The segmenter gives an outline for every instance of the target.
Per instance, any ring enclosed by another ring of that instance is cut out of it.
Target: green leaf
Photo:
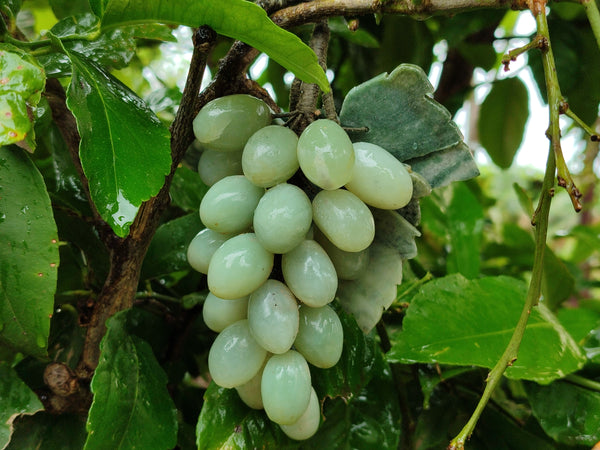
[[[136,45],[134,37],[138,27],[125,27],[106,31],[92,40],[84,39],[67,40],[63,45],[68,52],[75,52],[100,65],[109,68],[118,69],[127,66],[135,55]],[[57,37],[63,38],[78,35],[85,36],[97,33],[100,25],[97,17],[89,13],[64,18],[53,26],[50,31]],[[48,55],[41,55],[38,59],[44,66],[48,76],[56,77],[69,76],[72,71],[71,61],[64,53],[52,53]]]
[[[87,61],[75,53],[69,53],[73,66],[73,74],[67,96],[67,104],[76,118],[80,137],[80,156],[84,172],[89,181],[91,197],[101,216],[120,238],[126,236],[142,202],[157,194],[163,185],[171,165],[169,133],[148,107],[134,93],[96,65]]]
[[[12,438],[6,450],[39,449],[66,450],[78,450],[82,449],[86,438],[85,421],[81,416],[66,414],[55,415],[44,412],[40,412],[30,417],[26,416],[19,419],[15,422],[15,430]]]
[[[89,0],[90,6],[93,13],[97,16],[101,18],[104,14],[109,0]]]
[[[340,17],[329,18],[328,22],[329,28],[331,32],[354,44],[369,48],[379,48],[379,43],[375,37],[368,31],[362,28],[352,31],[348,28],[348,24],[344,18]]]
[[[53,217],[49,198],[41,175],[29,158],[22,150],[14,147],[1,147],[0,152],[0,342],[24,353],[40,357],[45,357],[51,315],[53,307],[59,259],[57,230]]]
[[[49,2],[53,12],[57,19],[62,19],[66,17],[91,12],[90,3],[88,0],[51,0]]]
[[[43,406],[35,393],[20,379],[15,371],[6,363],[0,361],[0,399],[3,399],[0,403],[0,448],[4,448],[11,438],[13,431],[13,422],[19,415],[26,414],[33,414],[38,411],[43,409]]]
[[[170,193],[173,204],[178,206],[188,212],[194,212],[198,213],[201,201],[203,197],[209,189],[201,180],[197,173],[184,166],[180,166],[176,171],[171,184]]]
[[[447,262],[448,273],[459,273],[468,278],[475,278],[479,275],[480,261],[480,250],[484,220],[483,208],[468,187],[462,183],[458,183],[453,186],[452,198],[446,210],[447,225],[450,247]]]
[[[23,141],[28,135],[33,134],[33,125],[28,110],[35,107],[40,100],[45,84],[45,77],[43,69],[37,65],[34,59],[23,52],[10,45],[0,43],[0,145],[4,145]],[[33,139],[28,139],[28,144],[33,145]]]
[[[582,307],[576,308],[562,308],[557,311],[556,315],[561,323],[573,338],[576,341],[581,344],[591,332],[600,326],[600,312],[594,311],[594,310]]]
[[[564,381],[557,381],[547,386],[541,386],[534,383],[527,383],[525,386],[528,398],[534,415],[538,420],[541,426],[548,435],[559,442],[571,445],[581,445],[592,446],[600,440],[600,392],[589,389]]]
[[[504,169],[509,168],[522,141],[525,125],[529,116],[528,99],[528,92],[523,82],[518,77],[512,77],[494,82],[491,90],[481,106],[478,124],[479,139],[482,145],[486,149],[492,160],[496,165]]]
[[[317,84],[325,92],[329,92],[329,84],[314,52],[295,35],[275,25],[269,18],[264,10],[255,4],[242,0],[222,0],[218,2],[211,0],[180,0],[176,6],[169,0],[109,0],[102,19],[103,28],[119,26],[124,24],[158,22],[195,27],[207,25],[214,29],[218,34],[240,40],[266,54],[304,81]]]
[[[211,382],[204,396],[204,404],[198,420],[196,431],[197,446],[198,450],[240,450],[250,448],[277,449],[282,448],[294,448],[293,442],[283,434],[278,425],[268,419],[264,411],[252,410],[242,402],[235,389],[228,389],[222,388]]]
[[[521,312],[526,293],[526,283],[504,276],[482,278],[475,280],[468,280],[459,275],[451,275],[430,282],[422,287],[419,293],[412,300],[403,322],[403,330],[394,334],[392,348],[388,354],[388,359],[393,362],[411,363],[418,362],[493,367],[504,351],[511,337]],[[542,383],[549,383],[581,368],[586,360],[579,346],[544,305],[541,304],[532,310],[524,337],[519,350],[518,359],[506,372],[508,378],[533,380]],[[439,326],[439,319],[443,318],[444,326]]]
[[[200,220],[198,213],[194,213],[175,219],[160,226],[154,236],[151,242],[142,267],[142,274],[141,279],[155,278],[161,275],[165,275],[174,272],[191,269],[187,260],[187,249],[191,241],[198,232],[204,228]]]
[[[432,99],[433,88],[421,68],[408,64],[402,64],[389,74],[384,73],[352,89],[345,98],[340,115],[341,124],[350,127],[369,127],[367,132],[349,133],[353,141],[364,141],[376,144],[386,149],[401,161],[405,162],[426,179],[433,188],[458,180],[462,180],[478,174],[474,161],[456,125],[451,119],[450,113],[441,105]]]
[[[91,407],[86,427],[89,433],[85,446],[85,450],[102,449],[128,449],[135,448],[170,449],[175,446],[177,435],[177,425],[175,409],[166,387],[167,377],[157,362],[151,348],[144,340],[128,333],[127,324],[128,311],[115,314],[107,323],[107,332],[100,345],[101,353],[100,360],[91,383],[94,400]]]

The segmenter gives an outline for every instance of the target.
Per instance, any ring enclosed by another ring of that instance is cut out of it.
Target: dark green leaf
[[[423,286],[418,294],[412,299],[403,322],[403,330],[393,336],[393,346],[388,355],[389,360],[404,363],[422,362],[461,365],[474,365],[492,368],[502,354],[512,335],[521,312],[526,293],[526,284],[513,278],[501,276],[468,280],[459,275],[453,275],[434,280]],[[505,373],[510,378],[534,380],[541,383],[548,383],[582,367],[586,360],[579,346],[544,305],[541,304],[532,311],[516,362]],[[439,318],[443,318],[444,326],[439,326]]]
[[[57,230],[52,214],[49,198],[41,175],[28,157],[21,149],[14,147],[1,147],[0,155],[0,342],[24,353],[40,357],[45,356],[51,315],[52,314],[59,259]]]
[[[77,310],[70,304],[64,304],[55,310],[52,318],[48,350],[51,359],[55,362],[62,362],[75,369],[79,361],[83,348],[85,337],[85,329],[79,325],[79,315]]]
[[[581,445],[592,446],[600,440],[600,392],[589,389],[563,381],[557,381],[547,386],[541,386],[534,383],[526,383],[526,389],[533,413],[546,433],[557,441],[571,445]]]
[[[291,448],[297,447],[287,438],[277,425],[269,420],[264,412],[250,409],[240,399],[235,389],[226,389],[218,386],[212,381],[205,394],[203,408],[197,423],[196,436],[198,450],[240,450],[252,448],[272,449]]]
[[[54,14],[58,19],[62,19],[69,16],[72,16],[91,12],[90,4],[89,0],[50,0],[50,5]]]
[[[190,267],[187,261],[187,248],[193,238],[203,227],[198,213],[193,213],[171,221],[164,224],[159,227],[150,244],[142,269],[142,279],[154,278],[163,275],[183,270],[189,270]]]
[[[104,14],[109,0],[89,0],[90,6],[93,13],[97,16],[101,18]]]
[[[166,25],[158,24],[142,24],[132,28],[134,33],[134,37],[139,39],[143,39],[156,40],[170,42],[177,42],[177,38],[172,34],[172,28]]]
[[[513,77],[494,82],[491,90],[481,106],[478,125],[479,140],[490,156],[495,164],[504,169],[509,168],[522,141],[525,125],[529,116],[528,100],[529,101],[527,88],[519,78]]]
[[[177,169],[174,175],[170,191],[173,203],[188,212],[194,212],[198,213],[201,200],[209,188],[201,180],[197,173],[184,166]]]
[[[76,40],[68,40],[63,44],[65,49],[79,54],[100,65],[116,69],[127,66],[135,54],[136,44],[134,38],[138,27],[126,27],[109,30],[93,40],[82,39]],[[89,35],[97,32],[100,25],[97,17],[92,14],[82,14],[74,17],[70,16],[65,18],[52,27],[51,32],[56,36],[61,38],[76,35]],[[72,70],[71,62],[65,54],[59,53],[53,53],[48,55],[43,55],[38,58],[45,68],[48,75],[56,77],[70,75]]]
[[[379,47],[379,43],[373,35],[366,30],[359,28],[353,32],[348,28],[348,24],[344,18],[339,17],[329,18],[328,24],[331,32],[336,34],[354,44],[369,48],[375,48]]]
[[[15,422],[15,429],[11,441],[6,450],[40,449],[63,450],[78,450],[82,449],[86,438],[85,423],[85,419],[80,416],[65,414],[58,415],[42,412],[29,417],[22,417]]]
[[[452,198],[446,212],[450,248],[447,260],[448,273],[459,273],[468,278],[475,278],[479,275],[480,261],[480,250],[484,220],[483,209],[475,197],[464,183],[456,183],[453,189]]]
[[[255,4],[242,0],[223,0],[216,2],[209,0],[180,0],[175,7],[170,0],[110,0],[106,6],[102,20],[102,27],[112,27],[134,23],[158,22],[195,27],[207,24],[219,34],[240,40],[265,53],[304,81],[318,84],[323,91],[329,91],[329,84],[314,52],[295,35],[276,26],[269,18],[264,10]]]
[[[527,216],[533,217],[534,212],[533,203],[531,197],[527,194],[526,190],[517,183],[513,183],[513,188],[518,198],[520,205]]]
[[[542,292],[546,305],[553,310],[564,301],[569,298],[575,289],[575,280],[573,276],[565,265],[548,246],[544,253],[543,267]]]
[[[14,19],[21,8],[22,4],[22,0],[4,0],[0,9],[1,9],[6,13],[13,16]]]
[[[0,447],[4,448],[11,438],[13,431],[13,422],[19,415],[26,414],[33,414],[38,411],[43,409],[43,406],[35,393],[20,379],[15,371],[6,363],[0,362],[0,399],[3,399],[0,403]]]
[[[356,449],[366,450],[393,449],[398,448],[400,437],[400,413],[398,403],[398,396],[389,365],[383,359],[381,352],[377,351],[375,355],[372,378],[364,388],[349,398],[336,398],[331,401],[325,400],[324,411],[325,419],[318,433],[305,443],[303,448]]]
[[[45,83],[44,71],[37,64],[34,59],[12,46],[5,44],[0,44],[0,145],[4,145],[23,141],[29,135],[33,134],[32,120],[28,113],[28,108],[34,108],[40,100]],[[33,145],[33,139],[28,139],[28,144]]]
[[[73,66],[73,76],[68,90],[67,103],[77,120],[78,129],[81,136],[80,155],[83,169],[89,181],[91,197],[100,214],[118,236],[126,236],[142,202],[157,194],[165,180],[165,175],[169,173],[171,163],[169,133],[152,112],[135,94],[103,70],[75,54],[69,53]]]
[[[107,332],[101,343],[101,354],[99,363],[90,386],[94,396],[87,423],[88,436],[85,446],[85,450],[111,448],[118,449],[141,448],[170,449],[175,446],[177,434],[177,424],[174,406],[166,387],[167,377],[157,362],[149,345],[141,339],[128,333],[127,328],[127,311],[114,315],[107,323]]]

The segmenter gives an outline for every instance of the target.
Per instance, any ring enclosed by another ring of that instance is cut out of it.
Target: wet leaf
[[[74,53],[69,53],[73,66],[73,75],[67,95],[67,103],[77,120],[78,129],[81,136],[80,155],[83,169],[89,181],[91,197],[101,216],[120,238],[126,236],[142,202],[157,194],[165,180],[165,175],[169,173],[171,163],[169,133],[150,109],[131,91],[102,69]]]
[[[0,342],[26,354],[41,357],[45,356],[51,316],[53,307],[59,259],[57,231],[44,182],[39,172],[27,155],[21,149],[14,147],[1,147],[0,153]]]
[[[496,81],[481,106],[478,125],[478,133],[481,144],[486,149],[492,160],[496,165],[504,169],[509,168],[522,141],[525,127],[529,114],[529,101],[528,90],[522,81],[517,76]]]
[[[170,449],[175,446],[177,435],[177,425],[175,408],[166,387],[167,377],[157,362],[148,343],[134,335],[129,334],[127,324],[128,312],[124,311],[113,316],[107,323],[107,332],[101,343],[101,354],[99,363],[91,383],[94,400],[90,410],[86,428],[89,434],[85,444],[85,450],[113,448],[139,448]]]
[[[175,219],[160,226],[154,236],[148,249],[142,268],[142,279],[154,278],[163,275],[183,270],[188,270],[191,268],[187,260],[187,248],[192,239],[200,230],[204,228],[200,220],[198,213],[193,213],[188,215]]]
[[[19,415],[26,414],[33,414],[38,411],[43,409],[43,406],[35,393],[20,379],[15,371],[6,363],[0,361],[0,399],[3,399],[0,403],[0,447],[4,448],[11,438],[13,431],[13,422]]]
[[[526,293],[526,285],[522,281],[503,276],[482,278],[470,281],[459,275],[451,275],[428,282],[412,300],[403,322],[403,330],[392,335],[393,345],[388,355],[389,361],[405,363],[421,362],[460,365],[473,365],[492,368],[501,356],[509,341],[520,315]],[[579,347],[545,305],[541,304],[532,310],[517,360],[506,372],[508,378],[532,380],[546,384],[581,368],[587,360]]]
[[[85,419],[79,416],[68,414],[55,415],[44,412],[41,412],[29,417],[22,417],[15,422],[15,430],[12,438],[6,450],[39,449],[66,450],[80,450],[83,446],[86,438]]]
[[[323,91],[329,91],[329,84],[314,52],[295,35],[275,25],[269,18],[264,10],[255,4],[242,0],[223,0],[216,2],[209,0],[181,0],[175,5],[169,0],[109,0],[103,13],[102,22],[103,28],[113,27],[135,23],[157,22],[195,27],[207,24],[219,34],[240,40],[263,52],[306,82],[318,84]]]
[[[556,381],[546,387],[533,383],[527,383],[525,386],[527,394],[533,413],[546,433],[556,441],[571,445],[581,445],[592,446],[600,440],[600,392],[589,389],[564,381]]]
[[[0,145],[5,145],[22,141],[29,137],[27,141],[30,146],[34,145],[33,137],[33,114],[30,115],[30,109],[35,107],[40,100],[42,91],[45,85],[45,74],[32,57],[8,44],[0,44]]]

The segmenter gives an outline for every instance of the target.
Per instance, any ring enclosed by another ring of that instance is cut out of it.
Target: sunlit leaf
[[[51,315],[53,308],[59,258],[57,229],[54,221],[47,191],[40,173],[29,158],[21,149],[14,147],[1,147],[0,152],[0,342],[24,353],[40,357],[45,356]]]
[[[68,92],[67,103],[77,120],[78,129],[81,137],[80,154],[83,169],[89,181],[91,197],[102,218],[109,224],[118,236],[126,236],[142,202],[157,194],[164,182],[171,165],[169,133],[148,107],[131,91],[102,69],[74,53],[69,53],[73,66],[73,74]]]
[[[468,280],[459,275],[451,275],[428,282],[412,300],[403,322],[403,330],[393,335],[393,346],[388,355],[389,360],[404,363],[420,362],[459,365],[475,365],[489,368],[493,367],[504,351],[511,337],[521,312],[526,293],[525,282],[502,276]],[[518,358],[505,374],[510,378],[534,380],[540,383],[549,383],[581,368],[586,360],[579,346],[544,305],[540,304],[532,310],[524,337],[519,350]]]
[[[313,51],[296,36],[275,25],[269,18],[264,10],[253,3],[242,0],[222,0],[218,2],[211,0],[179,0],[175,6],[170,0],[108,0],[102,19],[102,26],[106,28],[136,23],[158,22],[195,27],[207,25],[214,29],[217,33],[240,40],[265,53],[306,82],[318,84],[323,91],[329,91],[329,85],[324,72],[318,63],[317,58]]]

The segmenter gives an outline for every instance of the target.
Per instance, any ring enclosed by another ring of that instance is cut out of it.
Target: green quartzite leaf
[[[142,269],[142,279],[152,278],[178,271],[191,269],[187,260],[187,248],[194,237],[203,227],[198,213],[193,213],[163,224],[159,227],[150,244]]]
[[[264,10],[255,4],[244,0],[180,0],[175,4],[169,0],[110,0],[106,6],[102,20],[102,27],[112,27],[135,23],[158,22],[195,27],[207,25],[214,29],[217,33],[240,40],[265,53],[304,81],[317,84],[325,92],[329,92],[329,84],[314,52],[295,35],[275,25],[269,18]]]
[[[600,392],[589,389],[563,381],[557,381],[547,386],[542,386],[532,383],[526,384],[526,392],[534,415],[538,420],[541,426],[548,435],[559,442],[571,445],[581,445],[592,446],[600,440]]]
[[[43,409],[43,406],[35,393],[20,379],[15,371],[6,363],[0,362],[0,448],[4,448],[10,440],[13,429],[13,422],[18,415],[25,414],[31,414]]]
[[[41,412],[31,416],[22,417],[15,422],[15,430],[11,440],[6,450],[40,449],[65,450],[80,450],[83,446],[86,438],[85,419],[80,416],[68,414],[57,415]]]
[[[33,132],[32,127],[32,120],[29,115],[28,108],[35,107],[40,100],[45,83],[45,73],[32,59],[10,45],[0,44],[0,146],[21,141]]]
[[[450,113],[432,98],[433,89],[422,69],[411,64],[402,64],[389,74],[384,73],[352,89],[345,98],[340,115],[341,124],[350,127],[368,127],[368,132],[350,133],[353,141],[364,141],[376,144],[386,149],[401,161],[410,165],[429,182],[432,187],[438,187],[453,181],[466,179],[478,175],[478,170],[457,126],[451,119]]]
[[[529,114],[527,89],[519,78],[514,77],[496,81],[492,86],[491,90],[481,106],[478,125],[478,132],[480,141],[496,165],[504,169],[510,167],[523,138],[524,130]]]
[[[54,221],[47,191],[40,173],[28,157],[21,149],[14,147],[1,147],[0,152],[0,342],[24,353],[40,357],[45,356],[56,287],[57,273],[59,258],[57,229]]]
[[[67,104],[75,116],[81,140],[80,155],[84,172],[89,181],[91,197],[102,218],[109,224],[118,236],[126,236],[142,202],[157,194],[163,185],[171,164],[169,133],[148,107],[136,95],[106,72],[74,53],[69,53],[73,66],[73,74],[67,96]]]
[[[420,362],[459,365],[475,365],[489,368],[493,367],[502,354],[511,337],[521,312],[526,293],[526,283],[504,276],[482,278],[474,280],[468,280],[458,274],[428,282],[412,300],[403,322],[403,330],[394,334],[392,348],[388,354],[389,361],[408,363]],[[505,373],[509,378],[533,380],[545,384],[580,369],[587,360],[579,347],[545,305],[541,304],[532,310],[517,360]],[[444,326],[439,326],[440,319],[444,321]]]
[[[150,346],[143,340],[128,333],[127,326],[127,311],[114,315],[107,323],[107,332],[101,343],[101,354],[99,363],[90,386],[94,396],[87,423],[88,437],[84,448],[88,450],[109,448],[114,449],[170,449],[175,446],[177,434],[177,425],[175,409],[166,387],[167,377],[157,362]]]

